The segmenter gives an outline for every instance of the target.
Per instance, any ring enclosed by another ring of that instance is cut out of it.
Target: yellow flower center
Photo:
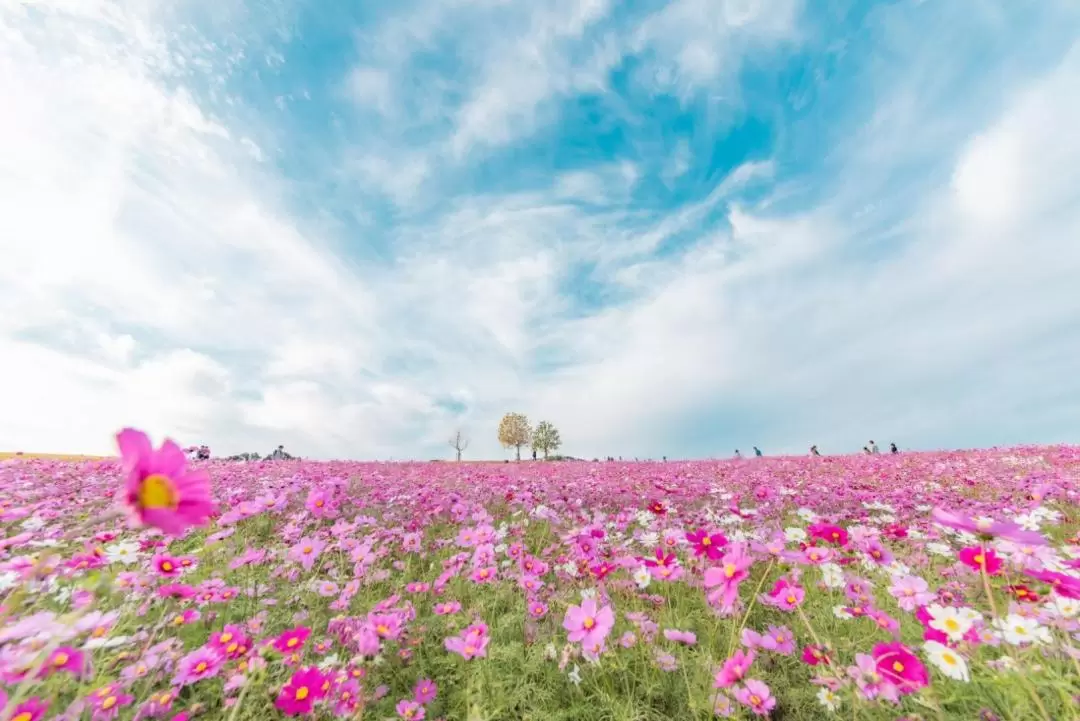
[[[106,710],[109,709],[116,704],[117,700],[116,696],[108,696],[102,703],[101,707]]]
[[[786,602],[789,604],[795,604],[797,600],[795,596],[789,594],[786,598]]]
[[[376,630],[379,635],[385,635],[389,633],[389,629],[387,625],[383,624],[376,625]]]
[[[973,559],[975,563],[981,566],[984,565],[985,559],[984,555],[980,553],[974,556]]]
[[[751,695],[749,698],[750,703],[753,707],[761,704],[761,698],[756,695]]]
[[[12,721],[32,721],[32,715],[27,712],[22,712],[12,718]]]
[[[945,629],[955,632],[960,630],[960,624],[953,618],[947,618],[944,622]]]
[[[595,620],[591,617],[586,617],[583,622],[583,627],[587,629],[592,629],[595,625]]]
[[[701,540],[701,545],[703,546],[707,546],[711,545],[711,539],[707,536]]]
[[[958,659],[950,653],[946,652],[947,653],[943,653],[941,657],[944,662],[950,665],[955,665],[958,663]]]
[[[731,563],[727,563],[724,568],[724,573],[727,578],[731,578],[735,575],[736,571],[736,566]]]
[[[207,668],[207,662],[200,662],[194,667],[195,672],[200,674],[205,672]]]
[[[309,688],[302,686],[296,690],[295,697],[298,700],[303,700],[307,698],[309,694]]]
[[[894,671],[899,673],[904,671],[904,666],[900,661],[895,661],[892,666]]]
[[[62,652],[55,654],[53,664],[58,667],[64,666],[70,659],[69,654]]]
[[[286,644],[289,648],[295,647],[299,642],[299,640],[295,637],[291,637],[293,638],[289,638]]]
[[[167,572],[171,571],[175,568],[172,563],[168,561],[163,561],[161,565],[162,570]]]
[[[318,507],[323,507],[325,501],[319,500],[315,502],[315,505]]]
[[[176,488],[172,481],[166,476],[159,474],[152,474],[143,479],[138,490],[138,497],[139,505],[145,509],[167,509],[171,511],[176,511],[178,500]]]
[[[313,547],[309,545],[308,545],[302,548],[302,550],[304,554],[311,554],[313,551]]]
[[[471,655],[475,653],[476,649],[473,645],[467,645],[464,647],[464,651],[466,655]]]

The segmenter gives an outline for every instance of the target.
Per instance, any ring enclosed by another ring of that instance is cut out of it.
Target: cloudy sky
[[[5,0],[0,15],[0,450],[109,453],[114,431],[127,424],[227,453],[275,447],[312,457],[447,458],[447,439],[458,426],[474,437],[467,456],[504,457],[494,437],[499,415],[513,409],[558,425],[571,455],[721,456],[757,444],[767,452],[856,451],[869,439],[923,448],[1080,440],[1080,10],[1075,0],[528,0]]]

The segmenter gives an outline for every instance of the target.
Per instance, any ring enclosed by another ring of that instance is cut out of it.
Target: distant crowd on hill
[[[246,452],[226,457],[224,460],[241,462],[262,461],[299,460],[299,458],[292,455],[285,451],[283,445],[279,445],[275,450],[264,456],[255,452]],[[194,446],[184,449],[186,454],[190,460],[209,460],[211,456],[209,447],[205,445],[200,446]]]

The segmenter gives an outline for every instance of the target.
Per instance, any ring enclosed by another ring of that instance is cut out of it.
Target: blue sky
[[[224,453],[285,447],[310,457],[425,458],[449,456],[446,440],[460,426],[473,440],[467,456],[504,457],[494,437],[499,415],[511,409],[554,422],[574,456],[704,457],[758,445],[768,452],[854,451],[870,439],[921,448],[1074,441],[1080,437],[1080,134],[1080,8],[1070,0],[856,2],[852,0],[422,0],[407,2],[20,0],[0,7],[0,387],[0,448],[107,453],[115,428],[132,424]]]

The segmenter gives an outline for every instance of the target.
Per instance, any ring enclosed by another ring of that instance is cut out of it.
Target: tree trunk
[[[459,462],[461,461],[461,451],[459,448],[456,453],[456,461]]]
[[[541,450],[543,450],[544,458],[546,461],[548,458],[548,450],[546,447]]]
[[[520,454],[521,446],[516,446],[516,461],[520,461],[521,458]]]

